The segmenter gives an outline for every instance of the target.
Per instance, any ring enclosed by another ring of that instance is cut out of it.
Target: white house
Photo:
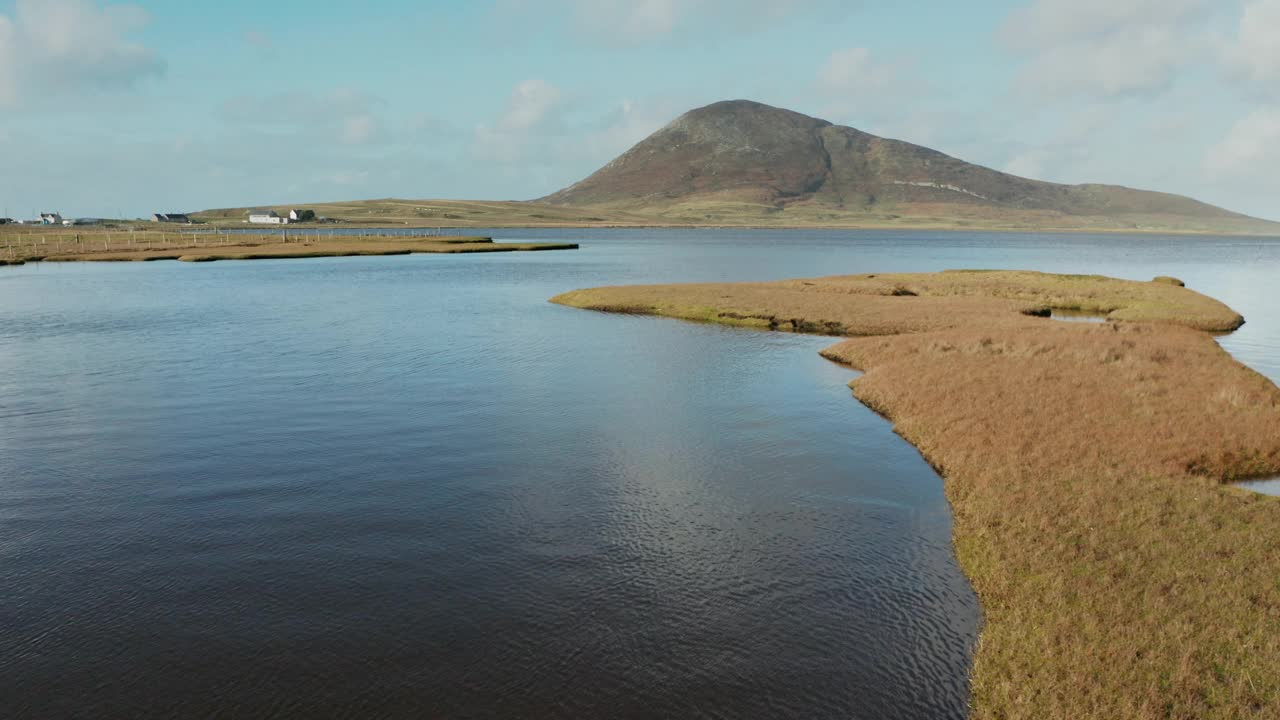
[[[283,218],[274,211],[255,211],[250,213],[248,222],[254,224],[286,224],[289,222],[287,218]]]
[[[314,211],[309,209],[291,209],[288,216],[290,222],[295,222],[314,221],[316,218]]]
[[[51,213],[40,213],[40,223],[44,225],[63,225],[63,218],[59,213],[53,212]]]

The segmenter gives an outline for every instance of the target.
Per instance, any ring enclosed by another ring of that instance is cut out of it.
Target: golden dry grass
[[[935,275],[864,276],[754,284],[606,288],[559,295],[554,301],[581,307],[733,322],[743,313],[770,319],[756,325],[868,335],[839,342],[823,355],[865,371],[852,385],[857,398],[881,413],[941,472],[954,511],[956,552],[982,603],[985,618],[972,674],[974,718],[1280,718],[1280,500],[1223,485],[1225,480],[1280,472],[1280,389],[1230,357],[1203,331],[1235,328],[1240,317],[1221,303],[1163,280],[1148,283],[1032,273],[943,273]],[[1107,311],[1128,321],[1094,325],[1070,324],[1023,314],[1046,306]]]
[[[578,248],[574,243],[494,243],[491,238],[459,236],[402,237],[324,236],[295,236],[287,242],[273,235],[247,237],[234,235],[163,235],[159,240],[145,243],[132,242],[128,233],[115,233],[113,238],[102,232],[80,234],[81,242],[62,242],[28,246],[24,253],[9,259],[14,264],[30,261],[136,261],[179,260],[193,262],[228,260],[272,259],[410,254],[415,253],[463,253],[529,251]]]
[[[1195,292],[1161,281],[1139,282],[1095,276],[1061,275],[1024,271],[951,271],[929,274],[880,274],[841,276],[762,283],[694,284],[600,288],[570,292],[555,298],[552,302],[592,309],[636,312],[837,335],[876,335],[939,330],[975,326],[1014,325],[1031,329],[1046,326],[1027,315],[1046,315],[1053,309],[1093,312],[1115,320],[1139,320],[1175,323],[1210,331],[1229,331],[1237,328],[1244,320],[1224,304]]]

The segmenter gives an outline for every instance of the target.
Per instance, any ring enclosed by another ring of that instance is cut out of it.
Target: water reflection
[[[573,260],[437,256],[242,263],[195,273],[189,265],[68,266],[10,275],[0,285],[0,328],[21,327],[0,352],[0,397],[10,398],[0,430],[0,617],[0,647],[17,648],[0,679],[0,695],[15,716],[198,716],[210,696],[229,714],[264,717],[286,706],[295,716],[586,717],[841,716],[963,717],[978,610],[950,547],[950,521],[938,476],[885,422],[848,397],[851,373],[816,354],[830,339],[586,313],[545,302],[566,286],[606,282],[634,271],[624,252]]]

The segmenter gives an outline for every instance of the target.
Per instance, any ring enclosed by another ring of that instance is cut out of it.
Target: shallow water
[[[640,282],[738,280],[967,267],[1017,267],[1141,278],[1167,273],[1228,302],[1250,321],[1221,344],[1257,370],[1280,378],[1280,242],[1248,239],[749,231],[496,231],[497,239],[568,239],[584,249],[554,253],[186,263],[33,265],[0,269],[0,588],[0,695],[13,716],[580,717],[962,717],[978,607],[951,554],[948,513],[939,478],[884,422],[849,397],[851,372],[816,356],[832,340],[579,311],[545,303],[550,295],[584,286]]]

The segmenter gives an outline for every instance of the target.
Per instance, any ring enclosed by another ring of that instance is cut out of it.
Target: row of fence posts
[[[234,242],[226,233],[195,233],[151,231],[122,230],[87,233],[43,233],[7,234],[3,235],[5,258],[12,261],[20,257],[43,256],[71,251],[80,252],[96,251],[100,242],[102,251],[125,251],[141,249],[166,249],[170,247],[182,247],[224,245]],[[278,239],[273,235],[248,236],[259,242],[270,242]]]

